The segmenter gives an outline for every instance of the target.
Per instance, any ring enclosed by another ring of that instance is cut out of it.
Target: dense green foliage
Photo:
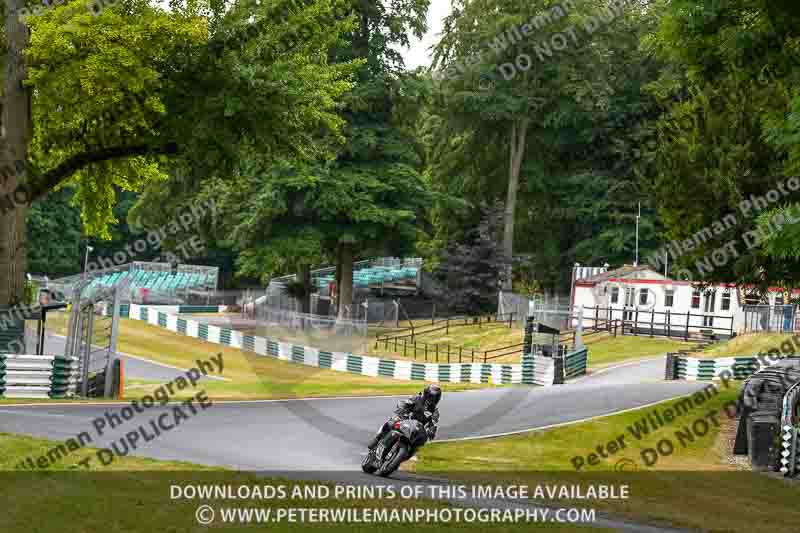
[[[70,205],[73,194],[70,189],[61,189],[33,205],[28,214],[27,226],[28,238],[27,271],[36,274],[46,274],[52,278],[72,275],[82,270],[85,241],[82,237],[82,226],[78,209]]]
[[[800,79],[800,25],[795,4],[762,0],[725,0],[698,5],[687,0],[675,0],[659,5],[664,12],[657,30],[644,43],[667,64],[650,90],[665,111],[657,121],[658,143],[651,152],[653,193],[668,231],[665,238],[684,241],[711,227],[714,233],[676,258],[686,276],[705,281],[736,281],[764,288],[770,284],[795,285],[800,266],[798,230],[800,219],[793,215],[771,225],[778,211],[791,215],[800,199],[800,193],[786,189],[786,178],[798,174],[798,115],[800,100],[796,82]],[[733,217],[737,223],[714,226],[725,217]],[[772,196],[772,200],[759,205],[754,197]],[[763,231],[751,234],[758,225]]]
[[[424,255],[429,271],[456,270],[466,242],[488,251],[490,233],[506,263],[514,256],[513,289],[566,292],[572,264],[617,266],[635,261],[635,230],[639,208],[639,258],[664,271],[664,244],[694,240],[692,248],[669,251],[670,274],[702,281],[795,285],[800,267],[800,191],[789,191],[755,209],[755,199],[786,188],[787,179],[800,171],[800,15],[790,0],[664,0],[603,3],[586,0],[457,0],[445,21],[431,71],[407,72],[400,52],[412,36],[425,34],[429,1],[288,0],[172,2],[170,11],[149,0],[124,0],[93,18],[81,2],[58,5],[26,20],[31,36],[25,55],[33,111],[27,176],[41,198],[28,210],[28,271],[56,276],[81,270],[85,243],[110,256],[151,229],[166,225],[184,208],[214,198],[217,210],[165,242],[165,252],[198,234],[207,247],[190,261],[223,266],[226,274],[262,284],[275,275],[307,271],[313,265],[336,264],[340,272],[353,260],[378,255]],[[481,230],[481,204],[507,206],[500,234]],[[161,252],[149,249],[135,260],[156,260]],[[0,54],[8,51],[4,28],[0,34]]]
[[[563,291],[569,281],[571,265],[575,262],[597,266],[607,262],[614,265],[635,260],[635,216],[642,201],[641,250],[653,249],[658,223],[636,172],[642,147],[653,138],[645,120],[657,116],[655,101],[641,93],[643,86],[656,78],[659,67],[638,50],[638,39],[653,26],[653,18],[634,9],[620,13],[590,34],[581,28],[601,12],[595,2],[575,2],[572,11],[562,13],[557,2],[539,1],[535,2],[464,2],[463,8],[448,18],[445,35],[437,50],[446,76],[438,85],[436,103],[431,123],[433,181],[445,189],[457,191],[472,203],[491,197],[507,197],[509,188],[509,148],[512,128],[526,128],[514,224],[514,254],[528,257],[525,267],[515,269],[515,276],[523,285],[526,277],[535,279],[540,288]],[[550,14],[551,22],[537,29],[530,37],[509,45],[499,53],[493,50],[499,36],[513,34],[513,29],[544,14]],[[555,34],[572,35],[576,35],[567,48],[550,58],[540,52],[543,41]],[[515,62],[520,53],[533,57],[534,66],[507,80],[498,66]],[[458,235],[462,223],[439,226],[442,242]],[[460,75],[458,65],[471,65]]]

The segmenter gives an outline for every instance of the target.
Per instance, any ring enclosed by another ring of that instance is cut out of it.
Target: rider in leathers
[[[435,384],[431,384],[426,387],[422,393],[411,397],[401,403],[395,412],[395,416],[389,419],[381,428],[373,438],[368,447],[372,451],[386,434],[389,431],[396,421],[410,417],[420,422],[426,430],[429,440],[434,440],[437,430],[437,425],[439,418],[439,412],[437,406],[441,398],[442,394],[441,388]]]

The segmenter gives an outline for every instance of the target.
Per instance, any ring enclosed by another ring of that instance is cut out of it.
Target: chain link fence
[[[570,304],[568,297],[556,295],[545,295],[525,296],[510,292],[501,291],[498,295],[498,315],[508,315],[513,312],[519,328],[525,327],[527,317],[535,312],[542,319],[538,321],[558,329],[570,329],[571,325],[569,320]]]

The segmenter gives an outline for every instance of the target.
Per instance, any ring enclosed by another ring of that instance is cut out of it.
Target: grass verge
[[[207,360],[218,353],[222,353],[224,364],[222,376],[231,381],[204,380],[202,385],[212,399],[276,399],[310,397],[382,395],[404,395],[419,392],[423,385],[417,381],[402,381],[389,378],[364,376],[351,373],[318,368],[279,360],[177,334],[143,322],[122,318],[117,350],[185,369],[196,365],[196,360]],[[157,383],[126,378],[125,397],[134,397],[156,388]],[[443,387],[445,391],[469,390],[488,387],[480,384],[447,384]],[[190,396],[193,390],[187,389],[176,397]]]
[[[221,507],[245,509],[250,508],[269,509],[274,514],[281,508],[375,509],[430,508],[446,506],[429,500],[407,500],[382,498],[338,499],[305,498],[292,494],[295,487],[303,489],[321,485],[314,482],[295,482],[173,461],[160,461],[130,456],[117,458],[111,465],[88,471],[76,463],[86,455],[95,453],[90,449],[74,451],[60,463],[41,471],[10,471],[27,456],[46,453],[59,443],[53,441],[0,433],[0,469],[5,482],[0,498],[0,531],[35,531],[43,533],[70,531],[107,531],[122,532],[167,531],[174,533],[195,532],[203,529],[195,519],[197,507],[206,503],[217,511],[213,530],[250,531],[265,525],[255,521],[233,525],[220,523]],[[270,520],[268,526],[270,531],[324,531],[329,532],[374,531],[377,526],[383,531],[485,531],[487,526],[479,523],[419,523],[411,525],[399,523],[315,523],[302,520],[294,522]],[[286,492],[287,498],[229,499],[231,500],[174,498],[173,487],[184,487],[189,485],[231,486],[235,490],[242,485],[258,488],[266,495],[268,486],[276,490],[282,486]],[[514,533],[537,529],[560,532],[582,529],[573,524],[564,525],[519,523],[492,525],[492,531]],[[331,494],[335,494],[335,486],[327,484]]]
[[[707,358],[730,356],[750,356],[769,352],[769,350],[776,349],[783,351],[783,353],[790,353],[795,351],[793,341],[794,335],[790,334],[776,333],[749,333],[747,334],[739,335],[727,341],[713,345],[701,352],[694,354],[696,357]],[[789,346],[788,350],[782,348],[782,346]]]
[[[692,345],[688,343],[662,338],[652,338],[628,335],[615,337],[607,334],[599,333],[585,338],[584,343],[589,349],[589,368],[600,368],[611,364],[673,352]]]

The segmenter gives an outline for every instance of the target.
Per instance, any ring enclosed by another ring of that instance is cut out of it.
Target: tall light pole
[[[638,213],[636,217],[636,242],[635,259],[634,266],[638,266],[639,252],[639,222],[641,214],[641,205],[639,201],[638,206]]]
[[[83,276],[84,280],[85,280],[87,276],[88,264],[88,260],[89,252],[93,251],[93,248],[87,244],[86,249],[85,256],[84,269]]]

